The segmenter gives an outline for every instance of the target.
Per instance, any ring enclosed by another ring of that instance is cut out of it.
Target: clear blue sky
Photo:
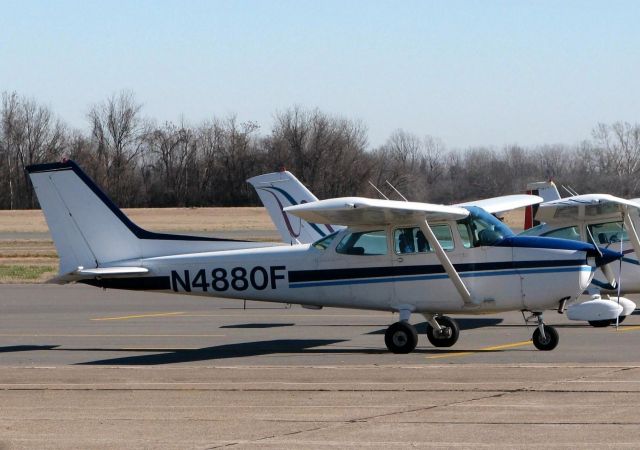
[[[640,121],[640,1],[347,1],[63,1],[4,1],[0,2],[0,91],[15,91],[46,104],[71,126],[87,129],[86,113],[90,105],[126,88],[144,105],[143,114],[161,121],[185,119],[194,124],[208,118],[235,113],[240,120],[256,120],[266,133],[271,128],[273,113],[294,105],[318,107],[325,112],[363,121],[368,126],[371,145],[380,145],[394,129],[401,128],[416,134],[440,137],[449,148],[485,145],[560,143],[573,144],[587,137],[598,122]]]

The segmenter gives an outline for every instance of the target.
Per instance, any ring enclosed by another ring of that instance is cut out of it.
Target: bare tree
[[[112,96],[104,102],[93,106],[88,113],[95,148],[94,153],[97,165],[95,174],[106,187],[117,203],[126,203],[132,200],[137,188],[133,182],[136,178],[132,175],[136,172],[136,159],[140,154],[147,130],[146,125],[140,117],[141,105],[135,101],[134,95],[126,90],[116,95]]]
[[[29,182],[24,169],[27,165],[58,159],[62,153],[65,145],[65,128],[59,120],[54,119],[51,111],[47,108],[38,104],[33,100],[18,97],[15,93],[10,94],[4,93],[2,99],[2,130],[1,134],[2,160],[6,165],[6,172],[9,188],[9,209],[35,206],[32,189],[29,188]]]

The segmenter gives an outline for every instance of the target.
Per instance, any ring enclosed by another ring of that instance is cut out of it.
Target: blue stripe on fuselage
[[[289,288],[297,288],[364,284],[415,281],[425,281],[449,278],[447,274],[437,274],[435,275],[417,275],[368,278],[360,279],[336,280],[332,280],[312,282],[305,282],[289,283]],[[593,271],[592,267],[583,265],[584,266],[577,266],[558,268],[525,269],[515,270],[468,272],[460,274],[461,278],[490,277],[505,276],[527,274],[556,273],[579,272],[589,272]]]

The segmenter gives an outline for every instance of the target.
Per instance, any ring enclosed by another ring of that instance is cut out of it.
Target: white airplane
[[[308,222],[286,210],[290,206],[295,206],[319,201],[317,197],[310,191],[290,171],[282,170],[282,171],[265,174],[253,177],[247,180],[254,188],[278,231],[284,243],[295,244],[310,244],[345,227],[340,225]],[[544,199],[536,195],[510,195],[452,205],[459,207],[477,206],[492,214],[496,215],[514,209],[538,204]]]
[[[614,249],[624,254],[619,264],[613,264],[604,269],[613,271],[607,276],[602,273],[596,274],[588,291],[593,299],[570,307],[567,311],[568,317],[583,317],[583,312],[592,305],[608,301],[622,308],[610,318],[606,315],[594,320],[588,320],[594,326],[607,326],[617,321],[621,322],[636,309],[636,303],[620,295],[640,293],[640,263],[638,259],[640,245],[637,230],[640,225],[640,204],[635,200],[628,200],[606,194],[573,195],[562,199],[553,181],[530,183],[527,187],[527,192],[542,196],[545,201],[541,204],[528,207],[525,212],[525,230],[520,236],[540,236],[553,237],[593,243],[603,248]]]
[[[478,206],[451,206],[350,197],[319,201],[288,207],[284,211],[311,223],[334,223],[347,226],[311,244],[266,247],[259,243],[154,233],[141,229],[130,221],[84,173],[73,161],[35,165],[27,168],[60,257],[59,283],[79,282],[104,288],[126,289],[299,304],[315,308],[326,306],[398,312],[400,319],[385,331],[385,344],[394,353],[409,353],[417,346],[417,333],[409,321],[413,313],[423,314],[428,323],[428,339],[435,347],[449,347],[457,341],[460,332],[456,322],[445,314],[483,314],[514,310],[528,311],[537,321],[532,343],[540,350],[552,350],[558,343],[558,331],[544,324],[543,312],[576,297],[589,285],[595,270],[620,258],[619,253],[576,241],[516,236],[502,223]]]

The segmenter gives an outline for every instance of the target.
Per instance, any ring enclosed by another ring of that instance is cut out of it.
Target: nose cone
[[[589,256],[595,256],[595,261],[596,267],[600,267],[606,265],[623,257],[623,254],[619,252],[613,251],[606,249],[600,249],[601,256],[597,251],[594,247],[593,254],[589,254]]]

